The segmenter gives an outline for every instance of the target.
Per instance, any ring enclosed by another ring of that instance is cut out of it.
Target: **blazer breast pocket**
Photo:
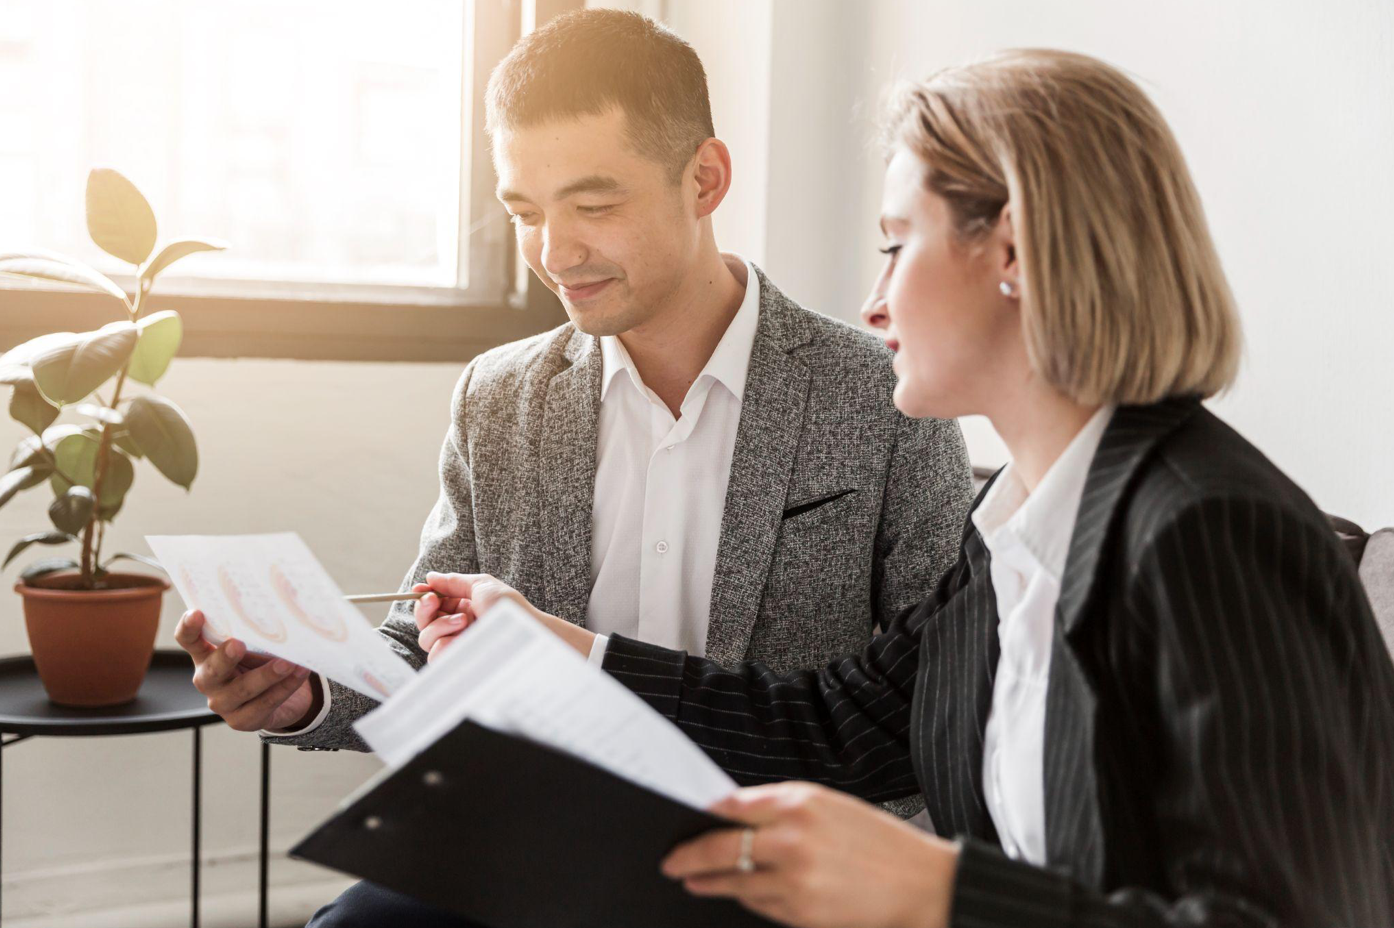
[[[857,494],[857,489],[851,488],[794,503],[783,511],[782,519],[786,527],[795,522],[799,523],[820,521],[834,511],[844,507],[833,505],[844,501],[844,506],[853,504],[856,499],[847,499]]]

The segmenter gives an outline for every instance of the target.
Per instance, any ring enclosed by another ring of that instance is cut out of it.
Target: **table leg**
[[[6,739],[0,738],[0,836],[3,832],[3,748],[28,739],[32,735],[19,735]],[[0,922],[3,922],[3,896],[0,892]],[[0,887],[3,887],[3,866],[0,862]],[[0,849],[0,858],[4,857],[1,847]]]
[[[201,819],[201,727],[193,726],[193,750],[192,803],[191,815],[192,823],[191,902],[191,928],[199,928],[200,914]]]
[[[268,928],[269,812],[270,784],[270,745],[264,740],[261,745],[261,810],[259,873],[259,928]]]
[[[3,745],[0,743],[0,836],[3,836]],[[3,867],[2,863],[3,851],[0,847],[0,887],[3,887]],[[3,896],[0,892],[0,923],[3,923]]]

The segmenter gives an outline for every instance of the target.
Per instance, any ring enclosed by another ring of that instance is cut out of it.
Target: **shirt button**
[[[656,543],[655,548],[656,552],[661,555],[666,553],[669,549],[669,544],[665,541],[660,541]]]

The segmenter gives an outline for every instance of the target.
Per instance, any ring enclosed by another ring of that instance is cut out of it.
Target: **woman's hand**
[[[448,574],[432,572],[427,575],[425,583],[415,585],[412,591],[428,593],[416,603],[414,615],[419,630],[418,644],[427,654],[428,662],[433,660],[479,617],[501,599],[511,600],[586,658],[596,635],[577,626],[537,609],[518,592],[501,581],[488,575]]]
[[[679,846],[663,861],[662,872],[672,879],[682,879],[687,890],[695,895],[731,897],[761,915],[798,928],[942,928],[947,925],[958,856],[956,845],[925,833],[868,803],[811,783],[782,783],[741,789],[712,808],[713,814],[749,825],[754,832],[749,851],[754,871],[742,872],[736,866],[742,852],[743,828],[715,831]]]

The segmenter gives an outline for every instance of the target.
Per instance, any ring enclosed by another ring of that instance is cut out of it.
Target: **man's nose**
[[[588,256],[588,250],[582,241],[563,226],[550,222],[543,230],[543,245],[541,259],[544,269],[556,280],[573,268],[585,263]]]

